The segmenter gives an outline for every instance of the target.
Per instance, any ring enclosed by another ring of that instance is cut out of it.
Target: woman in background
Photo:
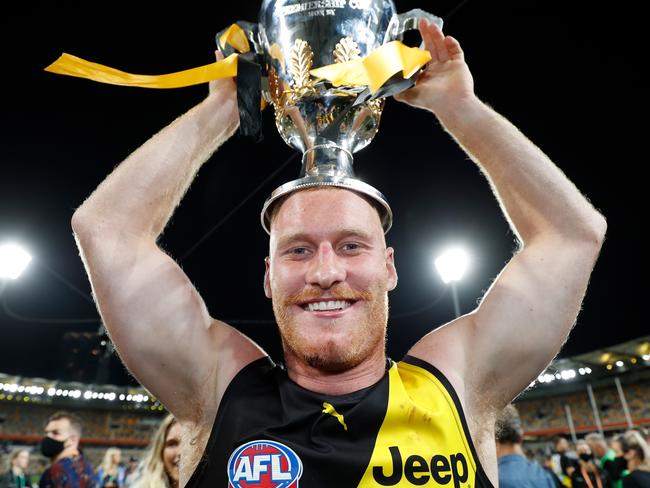
[[[650,448],[642,436],[637,432],[633,430],[625,433],[623,437],[622,448],[630,474],[623,478],[623,488],[650,488]]]
[[[172,415],[168,415],[161,423],[153,437],[140,467],[140,472],[131,488],[179,488],[179,469],[181,432],[180,427]]]
[[[0,488],[30,488],[30,484],[26,474],[26,472],[29,462],[30,455],[28,449],[16,449],[9,455],[8,471],[1,476],[0,477]]]
[[[97,479],[98,487],[105,488],[124,488],[125,468],[120,465],[121,459],[121,451],[117,448],[114,447],[107,449],[102,462],[97,471]]]

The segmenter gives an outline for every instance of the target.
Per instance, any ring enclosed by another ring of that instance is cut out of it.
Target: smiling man
[[[279,205],[272,219],[270,243],[270,257],[266,259],[265,292],[273,301],[273,307],[281,335],[288,369],[308,382],[317,381],[321,375],[342,374],[353,371],[361,364],[375,381],[383,374],[384,349],[388,311],[387,292],[397,285],[397,276],[393,261],[393,250],[387,247],[378,213],[364,197],[344,189],[312,188],[297,193]]]
[[[103,320],[127,368],[174,414],[183,430],[181,485],[249,487],[324,487],[435,486],[487,488],[497,484],[494,426],[497,413],[532,382],[556,355],[574,324],[605,235],[606,222],[557,167],[517,129],[476,97],[471,75],[458,42],[424,21],[419,26],[432,59],[415,86],[397,99],[432,113],[483,172],[521,245],[474,311],[428,333],[398,363],[385,358],[388,294],[397,284],[393,249],[386,247],[384,219],[371,197],[341,187],[295,190],[269,209],[270,242],[264,284],[265,294],[271,299],[283,345],[285,366],[273,362],[262,349],[234,328],[210,316],[201,297],[178,265],[155,243],[203,162],[238,128],[236,88],[231,79],[212,83],[210,96],[143,145],[124,161],[74,214],[73,227]]]

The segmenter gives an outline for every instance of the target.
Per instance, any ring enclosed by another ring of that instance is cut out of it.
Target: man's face
[[[45,427],[45,435],[55,440],[60,441],[65,441],[69,437],[72,432],[70,420],[66,419],[59,419],[57,420],[51,420]]]
[[[587,442],[583,442],[585,443],[578,443],[576,446],[576,452],[578,455],[583,454],[592,454],[592,450],[590,446]]]
[[[606,451],[606,450],[599,441],[589,440],[587,442],[590,448],[590,451],[594,453],[597,457],[602,457]]]
[[[48,423],[45,429],[46,436],[56,440],[65,442],[65,447],[69,447],[69,442],[76,438],[78,441],[78,437],[73,430],[70,421],[66,418],[55,420],[53,420]]]
[[[568,446],[568,441],[565,439],[561,439],[557,441],[556,446],[556,452],[560,453],[564,453],[568,450],[569,444]]]
[[[314,191],[298,192],[287,199],[278,211],[272,224],[270,244],[270,257],[266,260],[265,293],[272,300],[285,351],[303,363],[327,372],[340,372],[353,368],[374,352],[384,349],[388,307],[387,292],[395,287],[397,282],[392,248],[386,249],[382,226],[376,210],[365,200],[351,191],[339,189],[321,189]]]

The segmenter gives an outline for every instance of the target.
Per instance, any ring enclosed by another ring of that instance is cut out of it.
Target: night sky
[[[166,91],[118,87],[43,72],[43,68],[64,52],[133,73],[160,75],[213,62],[214,34],[237,20],[256,20],[259,2],[181,2],[173,9],[154,2],[31,5],[28,11],[3,11],[0,34],[3,48],[2,98],[0,124],[0,243],[10,240],[24,244],[35,258],[23,276],[0,291],[6,309],[0,309],[0,372],[39,377],[73,379],[83,370],[86,382],[97,378],[97,357],[90,352],[101,338],[90,337],[70,365],[70,351],[83,341],[83,333],[94,334],[101,326],[70,228],[71,214],[118,163],[149,137],[207,96],[207,85]],[[461,41],[480,97],[510,120],[548,154],[609,221],[608,236],[575,329],[560,356],[569,356],[629,340],[650,332],[643,313],[647,286],[643,274],[646,253],[640,249],[646,181],[640,175],[644,162],[634,146],[629,114],[640,108],[641,75],[634,61],[632,12],[596,10],[593,3],[549,1],[464,2],[395,1],[399,11],[420,7],[446,18],[445,31]],[[388,100],[376,140],[354,158],[357,175],[386,194],[396,216],[387,241],[395,250],[400,283],[391,296],[388,354],[399,359],[418,338],[454,317],[451,295],[433,270],[433,254],[451,242],[463,242],[472,250],[472,269],[459,287],[461,310],[469,313],[513,253],[516,242],[483,176],[442,130],[433,115]],[[212,315],[237,325],[276,357],[280,350],[269,301],[263,296],[262,281],[267,238],[258,221],[262,202],[275,187],[298,176],[299,157],[257,191],[253,191],[295,152],[278,136],[270,109],[264,113],[264,141],[258,144],[237,136],[224,145],[203,168],[161,239],[161,247],[178,259],[206,301]],[[115,356],[101,379],[121,385],[133,381]]]

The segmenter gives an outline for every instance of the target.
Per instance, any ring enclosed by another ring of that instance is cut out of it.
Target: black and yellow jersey
[[[450,383],[435,367],[417,358],[406,356],[400,363],[389,362],[386,374],[379,382],[367,388],[346,395],[330,396],[306,390],[289,379],[285,370],[267,358],[257,360],[247,366],[234,378],[223,396],[204,455],[187,486],[191,488],[297,488],[412,487],[493,488],[478,460],[458,398]]]

